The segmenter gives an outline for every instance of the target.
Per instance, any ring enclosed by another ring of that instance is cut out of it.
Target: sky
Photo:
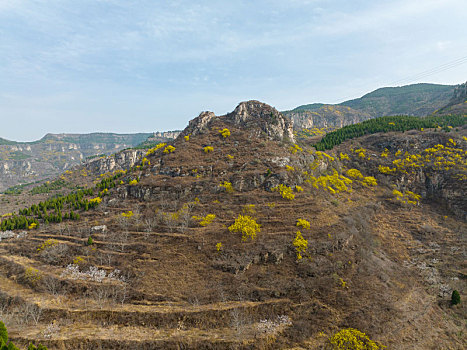
[[[103,131],[123,133],[160,131],[182,129],[202,111],[209,110],[219,115],[232,111],[239,102],[254,99],[270,104],[282,111],[313,102],[336,103],[361,96],[380,87],[422,82],[457,84],[467,81],[467,0],[172,0],[0,0],[0,137],[18,141],[34,141],[49,133],[83,133]]]

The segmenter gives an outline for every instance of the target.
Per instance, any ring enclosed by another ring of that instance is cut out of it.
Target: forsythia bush
[[[272,188],[271,187],[271,191],[275,191],[279,192],[284,199],[293,200],[295,197],[291,188],[283,184],[281,184]]]
[[[396,200],[406,204],[410,204],[415,205],[419,204],[419,202],[421,198],[421,196],[410,191],[406,191],[403,193],[395,189],[392,192],[395,197]]]
[[[340,154],[340,158],[341,162],[343,160],[350,160],[349,156],[347,156],[349,155],[341,152]]]
[[[302,187],[297,185],[296,184],[295,189],[297,192],[303,192],[304,191]]]
[[[139,182],[138,181],[137,179],[134,179],[130,181],[129,184],[130,185],[135,185]]]
[[[150,166],[150,162],[145,156],[142,160],[142,164],[143,166],[147,165]]]
[[[311,225],[310,222],[304,219],[298,219],[296,225],[297,227],[301,227],[305,229],[310,229]]]
[[[219,187],[223,187],[227,193],[233,193],[234,191],[234,190],[231,183],[226,181],[225,181],[219,185]]]
[[[295,170],[293,166],[287,165],[286,166],[286,170],[289,171],[294,171]]]
[[[246,215],[242,215],[240,214],[232,225],[227,228],[231,232],[242,232],[242,241],[246,241],[250,237],[253,241],[256,237],[257,232],[260,232],[260,225],[256,223],[255,219],[250,216]]]
[[[152,154],[156,151],[166,146],[166,143],[161,143],[155,146],[155,147],[148,150],[146,154],[146,157]]]
[[[41,280],[42,276],[38,270],[33,268],[26,268],[24,275],[25,278],[30,284],[35,285]]]
[[[377,186],[377,181],[374,177],[370,176],[366,177],[363,178],[362,184],[365,186]]]
[[[184,137],[185,141],[189,141],[190,137],[190,135],[185,135]]]
[[[223,246],[221,242],[218,242],[216,245],[216,249],[218,252],[221,251]]]
[[[374,350],[385,349],[386,347],[373,341],[364,333],[352,328],[348,328],[340,331],[336,333],[328,339],[326,349],[331,350]]]
[[[99,197],[97,197],[90,199],[89,202],[92,203],[100,204],[102,201],[103,200]]]
[[[129,212],[125,212],[121,213],[121,216],[126,218],[130,218],[135,214],[131,211],[127,211]]]
[[[217,216],[213,214],[209,214],[204,217],[200,216],[192,216],[192,219],[199,221],[199,225],[203,227],[205,227],[212,223],[213,221],[216,217]]]
[[[230,130],[226,128],[225,128],[221,130],[219,130],[219,131],[221,135],[225,138],[229,137],[231,134]]]
[[[305,239],[303,237],[300,231],[298,231],[297,230],[295,239],[293,240],[293,244],[296,250],[297,258],[298,260],[302,259],[302,254],[305,254],[308,246],[308,241]]]
[[[59,242],[57,240],[53,239],[47,239],[37,248],[37,252],[39,252],[46,249],[54,246],[58,244]]]
[[[243,206],[242,211],[243,214],[249,214],[251,215],[256,214],[255,204],[248,204]]]
[[[175,151],[175,147],[171,145],[167,146],[164,150],[163,153],[167,154],[171,153]]]
[[[359,179],[363,178],[363,176],[359,170],[355,169],[350,169],[347,171],[347,175],[352,178]]]
[[[294,153],[301,152],[304,150],[301,147],[296,144],[293,145],[295,146],[291,146],[290,149],[291,153],[296,154]]]
[[[213,152],[214,148],[211,146],[207,146],[203,148],[204,152],[207,153]]]
[[[319,176],[319,177],[310,176],[305,182],[311,182],[314,188],[318,189],[321,187],[325,190],[331,192],[329,193],[335,194],[341,192],[351,192],[352,190],[351,184],[354,182],[350,179],[340,174],[334,169],[332,175]]]

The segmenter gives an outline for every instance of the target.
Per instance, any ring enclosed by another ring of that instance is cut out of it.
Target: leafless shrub
[[[42,260],[50,264],[56,264],[62,261],[63,259],[68,257],[68,252],[69,248],[67,244],[61,243],[60,243],[47,248],[42,250],[40,255],[41,255]]]
[[[89,294],[96,303],[100,309],[102,309],[107,301],[111,293],[110,292],[109,286],[105,285],[98,285],[100,286],[95,286],[88,292]]]
[[[231,321],[231,326],[237,333],[239,335],[243,334],[248,324],[247,319],[245,316],[244,312],[243,312],[238,308],[233,308],[230,313]]]
[[[59,292],[61,289],[61,283],[58,279],[51,276],[45,276],[41,281],[42,284],[46,291],[51,294],[55,296],[59,294]]]
[[[23,303],[16,307],[13,311],[17,324],[28,324],[32,322],[36,325],[38,324],[42,315],[42,309],[36,305],[27,303]]]
[[[149,236],[151,232],[153,232],[154,227],[156,226],[156,222],[155,218],[150,217],[144,219],[145,232],[146,232],[145,238],[147,239]]]
[[[46,339],[50,339],[52,338],[60,332],[60,327],[56,321],[54,321],[48,325],[43,332],[43,337]]]

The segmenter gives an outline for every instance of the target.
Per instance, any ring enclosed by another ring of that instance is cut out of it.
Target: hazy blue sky
[[[22,141],[38,139],[48,132],[92,132],[99,131],[132,132],[181,129],[202,110],[213,110],[217,115],[231,111],[241,100],[258,99],[283,110],[307,103],[318,102],[334,103],[357,97],[378,87],[418,82],[456,84],[467,81],[467,0],[246,0],[174,1],[138,0],[0,0],[0,137]],[[430,75],[414,76],[445,64]]]

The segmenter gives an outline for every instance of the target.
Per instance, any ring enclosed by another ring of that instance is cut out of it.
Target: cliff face
[[[371,115],[365,112],[357,111],[347,106],[331,105],[323,105],[325,106],[311,110],[295,110],[284,112],[285,115],[292,120],[294,130],[314,128],[328,128],[326,127],[339,128],[348,125],[358,123],[371,118]]]
[[[105,156],[93,159],[88,161],[84,166],[95,174],[102,174],[119,170],[126,170],[134,166],[142,157],[146,152],[145,150],[137,149],[128,149],[109,156]]]

